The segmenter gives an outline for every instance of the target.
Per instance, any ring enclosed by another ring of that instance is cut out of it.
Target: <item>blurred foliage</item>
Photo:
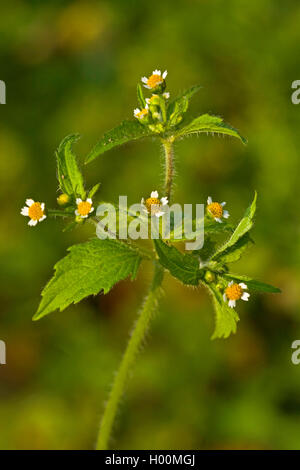
[[[84,136],[76,147],[83,159],[103,132],[131,115],[136,105],[136,82],[155,68],[168,69],[168,87],[174,94],[199,82],[203,87],[193,102],[190,113],[208,112],[220,115],[249,138],[246,149],[234,140],[202,137],[177,142],[176,202],[204,202],[208,195],[226,201],[233,220],[238,220],[256,188],[259,195],[257,221],[253,233],[256,243],[251,257],[240,262],[243,270],[258,279],[266,279],[283,290],[280,296],[253,294],[247,305],[239,305],[241,320],[237,334],[228,340],[209,341],[213,326],[211,302],[203,291],[184,288],[167,276],[165,282],[165,295],[147,344],[128,389],[113,445],[117,448],[148,449],[243,448],[300,449],[300,369],[291,363],[291,342],[300,337],[299,312],[299,181],[299,108],[291,103],[291,82],[299,78],[297,69],[300,5],[293,1],[254,0],[250,2],[235,0],[207,2],[203,0],[165,1],[157,5],[139,1],[25,1],[1,3],[0,78],[7,83],[7,105],[0,105],[0,189],[2,203],[0,241],[1,270],[0,337],[7,342],[7,366],[0,366],[0,449],[93,448],[104,401],[151,273],[139,276],[136,282],[123,281],[106,296],[97,296],[36,323],[30,321],[39,301],[40,291],[52,273],[52,265],[65,254],[66,247],[93,234],[90,227],[80,227],[74,232],[61,234],[62,222],[48,219],[33,230],[19,214],[26,197],[44,201],[53,207],[57,198],[54,150],[66,134],[78,132]],[[85,168],[89,184],[101,181],[100,193],[104,200],[117,200],[119,194],[127,194],[130,204],[162,185],[161,150],[156,143],[137,142],[111,151]]]

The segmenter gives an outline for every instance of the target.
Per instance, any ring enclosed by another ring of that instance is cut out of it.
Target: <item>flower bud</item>
[[[68,203],[70,199],[68,195],[64,193],[60,195],[57,199],[57,203],[62,206],[67,204]]]
[[[75,222],[79,224],[81,224],[86,220],[83,218],[79,215],[75,217]]]
[[[206,271],[204,278],[205,278],[206,282],[210,283],[214,281],[215,279],[215,274],[210,271]]]

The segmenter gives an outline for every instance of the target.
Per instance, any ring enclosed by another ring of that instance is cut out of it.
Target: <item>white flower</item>
[[[142,109],[136,108],[134,111],[134,117],[135,117],[140,120],[147,116],[149,111],[148,110],[148,105],[147,103],[144,109]]]
[[[46,217],[44,213],[45,208],[45,204],[44,203],[36,202],[32,199],[26,199],[26,206],[23,207],[21,211],[21,215],[26,216],[28,216],[30,219],[28,223],[29,226],[34,226],[39,222],[43,221]]]
[[[146,199],[146,202],[143,197],[140,204],[144,207],[144,211],[151,214],[152,216],[154,215],[157,217],[161,217],[165,212],[163,208],[164,205],[165,207],[168,203],[168,199],[167,197],[163,197],[159,200],[159,195],[157,191],[152,191],[150,196],[151,197]]]
[[[86,201],[82,201],[82,199],[78,198],[76,200],[77,208],[75,211],[75,213],[76,215],[81,217],[82,218],[87,218],[90,213],[94,211],[94,209],[92,206],[93,203],[91,198],[86,199]]]
[[[246,284],[242,282],[238,284],[233,282],[235,281],[231,281],[228,285],[223,295],[223,300],[228,302],[229,307],[234,308],[236,305],[236,300],[243,299],[241,300],[248,301],[250,295],[248,292],[244,292],[247,288]]]
[[[226,202],[219,203],[217,202],[213,202],[211,197],[209,196],[207,200],[207,210],[209,213],[217,222],[222,223],[222,218],[223,218],[227,219],[230,215],[228,211],[223,209],[223,208],[226,204]]]
[[[142,77],[141,80],[145,87],[149,89],[154,89],[156,88],[163,83],[167,75],[167,71],[165,71],[164,70],[163,75],[160,70],[154,70],[151,76],[147,78],[148,77]]]
[[[163,95],[164,99],[167,100],[170,98],[170,93],[168,92],[164,92]]]

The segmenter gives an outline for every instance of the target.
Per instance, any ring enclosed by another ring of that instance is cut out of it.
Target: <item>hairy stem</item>
[[[171,138],[167,140],[163,140],[163,144],[165,156],[165,194],[168,199],[170,205],[170,201],[172,194],[172,189],[174,174],[174,158],[173,143],[173,139]]]
[[[104,450],[108,449],[109,442],[114,422],[120,401],[124,393],[126,387],[128,375],[134,364],[138,353],[146,335],[152,317],[155,312],[161,292],[161,285],[163,277],[163,271],[160,265],[155,262],[155,270],[152,283],[148,294],[145,300],[136,323],[133,330],[116,376],[113,385],[104,413],[100,426],[96,449],[99,450]]]

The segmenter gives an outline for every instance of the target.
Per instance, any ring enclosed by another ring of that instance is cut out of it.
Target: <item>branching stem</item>
[[[131,335],[125,352],[113,384],[100,426],[96,448],[98,450],[104,450],[108,449],[113,426],[120,402],[125,390],[129,373],[133,367],[138,353],[143,342],[150,324],[151,319],[157,308],[158,301],[161,294],[161,285],[163,278],[163,268],[155,261],[155,268],[153,280],[150,289]],[[165,195],[168,199],[170,205],[170,199],[172,195],[172,188],[174,173],[173,137],[162,140],[165,154]]]

